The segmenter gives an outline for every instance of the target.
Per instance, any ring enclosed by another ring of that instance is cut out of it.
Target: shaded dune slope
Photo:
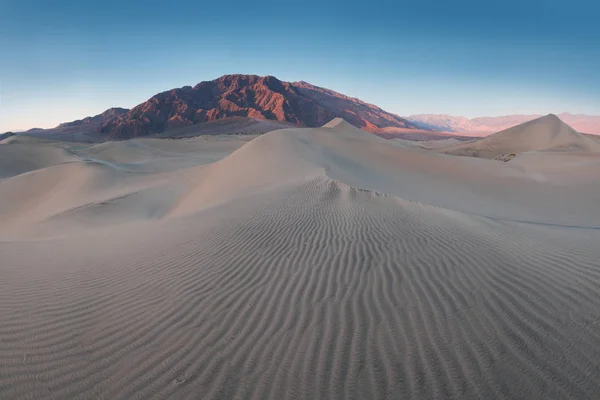
[[[173,202],[173,195],[177,193],[177,185],[169,184],[168,180],[160,176],[148,177],[118,167],[114,165],[95,162],[75,161],[56,165],[22,174],[5,180],[0,180],[0,223],[4,228],[0,235],[1,240],[16,236],[25,238],[29,235],[42,236],[64,235],[80,229],[94,229],[101,225],[111,225],[164,216]]]
[[[257,138],[218,162],[159,173],[182,190],[173,194],[162,218],[134,221],[48,240],[0,242],[0,398],[60,399],[74,397],[212,399],[377,399],[382,398],[447,399],[596,399],[600,382],[600,273],[599,230],[556,225],[568,220],[549,211],[559,210],[558,200],[546,199],[569,185],[552,171],[532,171],[526,158],[512,165],[477,159],[452,157],[397,147],[337,120],[325,128],[280,130]],[[566,212],[574,222],[598,223],[583,199]],[[539,199],[548,211],[532,212],[542,223],[518,223]],[[155,175],[126,173],[139,185]],[[589,189],[588,185],[568,187],[575,194]],[[520,189],[509,195],[497,189],[501,186]],[[536,186],[541,174],[554,184]],[[586,174],[597,172],[597,163],[587,167]],[[499,207],[484,203],[494,198]]]
[[[140,139],[91,145],[73,144],[25,138],[20,142],[0,147],[0,152],[6,155],[0,162],[0,223],[4,229],[0,230],[0,239],[15,237],[64,235],[80,230],[144,220],[153,220],[165,217],[187,187],[189,179],[198,179],[196,171],[192,169],[190,178],[185,169],[211,163],[226,156],[249,140],[225,138],[215,140],[197,138],[173,141],[150,139]]]
[[[30,143],[21,143],[17,141],[12,141],[5,144],[0,144],[0,179],[17,175],[49,166],[74,160],[75,158],[63,149],[43,143],[32,142]]]

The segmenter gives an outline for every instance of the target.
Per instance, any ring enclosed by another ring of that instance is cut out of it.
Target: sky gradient
[[[600,6],[590,1],[502,1],[488,6],[479,1],[413,1],[341,2],[335,1],[273,2],[124,1],[0,0],[0,131],[46,127],[100,113],[111,106],[133,107],[156,93],[232,73],[271,75],[287,81],[302,80],[371,102],[395,114],[444,113],[467,117],[558,112],[600,114],[600,25],[596,21]]]

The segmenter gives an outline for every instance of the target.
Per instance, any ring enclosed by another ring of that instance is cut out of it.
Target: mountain
[[[417,115],[412,115],[405,118],[421,127],[419,128],[443,132],[471,132],[471,123],[469,119],[465,117],[459,117],[443,114],[421,114]]]
[[[0,135],[0,141],[1,141],[8,138],[17,135],[13,132],[6,132],[1,134]]]
[[[596,141],[591,137],[578,132],[564,122],[556,115],[550,114],[488,136],[482,139],[445,148],[439,151],[446,154],[487,158],[500,158],[504,160],[522,152],[546,150],[547,151],[561,151],[600,152],[600,142]]]
[[[117,117],[129,111],[128,109],[120,108],[111,108],[97,115],[69,122],[62,123],[53,128],[47,129],[34,128],[22,133],[28,136],[41,137],[39,138],[67,141],[86,142],[93,142],[106,141],[96,131],[106,121]]]
[[[100,114],[91,117],[87,117],[83,119],[73,121],[59,124],[56,128],[63,128],[74,127],[84,125],[97,124],[101,124],[113,118],[119,117],[129,111],[128,109],[115,107],[107,110]]]
[[[283,82],[272,76],[242,75],[225,75],[217,79],[201,82],[194,87],[188,86],[167,91],[158,94],[124,114],[116,116],[105,122],[98,128],[98,132],[112,138],[121,139],[148,135],[186,126],[233,117],[243,117],[257,119],[278,121],[306,127],[318,127],[337,117],[341,117],[356,127],[373,132],[389,127],[414,129],[416,125],[394,114],[389,113],[376,106],[331,90],[315,86],[305,82]]]
[[[483,135],[496,132],[542,117],[542,115],[511,115],[495,117],[480,117],[469,119],[465,117],[440,114],[422,114],[418,115],[412,115],[405,118],[423,128],[436,131],[466,133]],[[600,116],[578,114],[562,113],[557,116],[579,132],[600,135]]]
[[[579,132],[597,135],[600,135],[600,115],[590,115],[578,114],[562,113],[557,115]]]

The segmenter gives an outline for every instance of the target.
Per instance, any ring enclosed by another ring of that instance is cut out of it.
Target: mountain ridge
[[[279,121],[307,127],[319,127],[337,117],[341,117],[356,127],[373,132],[389,127],[416,129],[416,125],[405,119],[361,100],[344,95],[335,91],[310,84],[304,81],[286,82],[271,76],[233,74],[225,75],[213,80],[201,82],[194,86],[184,86],[159,93],[125,113],[105,121],[96,131],[112,138],[121,139],[158,133],[174,128],[219,120],[230,117],[243,117]]]
[[[111,107],[103,112],[94,116],[89,116],[82,119],[76,120],[69,122],[61,123],[55,128],[64,128],[97,123],[102,123],[108,120],[123,114],[129,111],[129,109],[118,107]]]

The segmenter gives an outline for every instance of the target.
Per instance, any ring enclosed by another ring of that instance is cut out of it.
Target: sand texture
[[[560,150],[519,152],[510,162],[455,156],[384,140],[336,119],[323,128],[277,130],[251,140],[234,136],[174,140],[148,139],[92,144],[13,139],[0,145],[0,399],[599,399],[600,389],[600,154],[581,148],[578,135],[571,142],[560,139]]]

